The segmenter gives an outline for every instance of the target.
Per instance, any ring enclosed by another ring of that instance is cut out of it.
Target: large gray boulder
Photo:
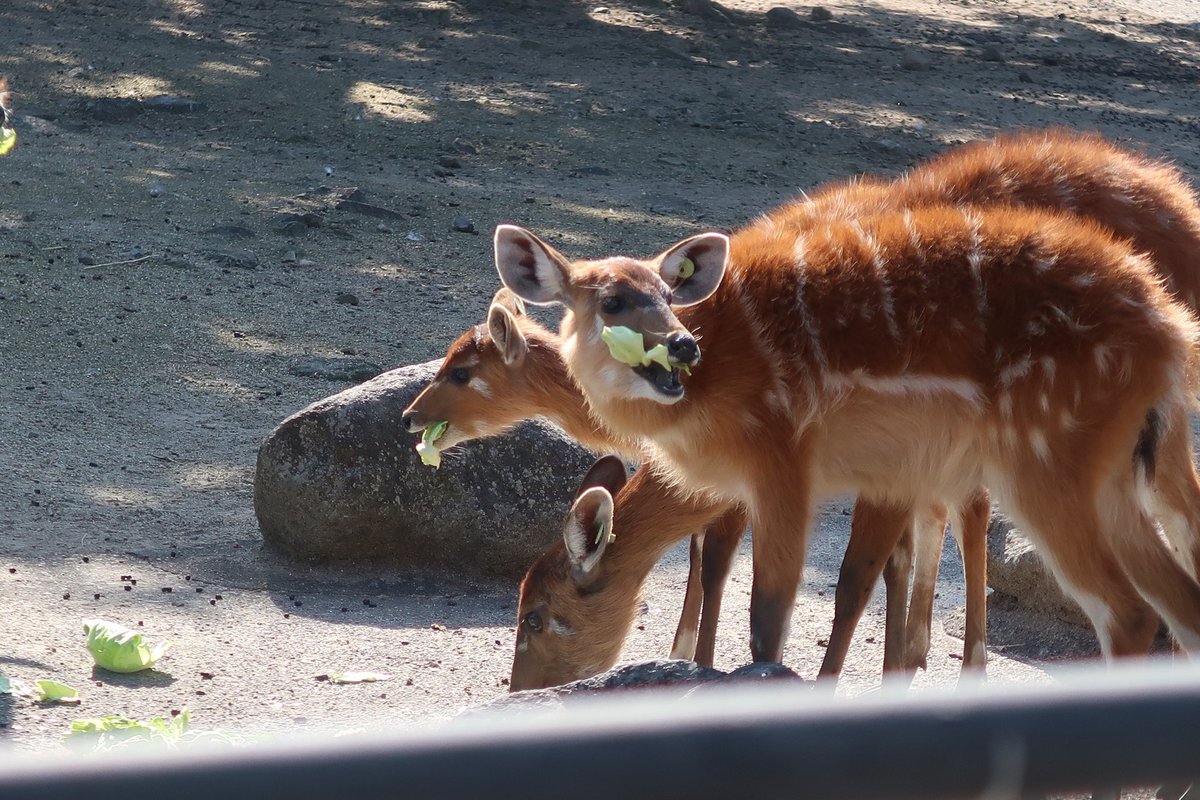
[[[557,428],[542,422],[528,422],[505,436],[469,443],[451,452],[438,471],[422,464],[413,449],[419,438],[401,426],[402,412],[435,374],[440,360],[396,369],[313,404],[284,420],[265,440],[259,450],[255,482],[255,509],[264,539],[272,545],[307,560],[380,562],[451,569],[457,574],[519,577],[542,550],[561,534],[561,525],[578,482],[594,458]]]
[[[988,583],[995,592],[1011,597],[1021,609],[1074,625],[1090,628],[1090,622],[1076,603],[1064,594],[1031,543],[1013,524],[1008,518],[999,513],[993,513],[988,532],[987,552],[988,556]]]

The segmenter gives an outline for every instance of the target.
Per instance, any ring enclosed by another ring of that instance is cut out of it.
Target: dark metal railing
[[[179,752],[163,756],[120,754],[101,758],[0,756],[0,797],[4,800],[125,800],[150,794],[172,800],[251,798],[387,800],[519,797],[523,800],[630,800],[766,798],[1013,798],[1071,790],[1186,782],[1200,775],[1200,669],[1187,664],[1142,664],[1064,674],[1057,686],[987,686],[901,696],[883,691],[852,699],[831,698],[801,686],[782,684],[728,688],[708,687],[688,698],[632,692],[573,702],[554,713],[497,714],[456,721],[428,732],[279,742],[219,752]]]

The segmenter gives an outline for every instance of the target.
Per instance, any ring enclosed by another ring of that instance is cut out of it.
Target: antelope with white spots
[[[700,506],[745,508],[755,534],[751,648],[755,659],[779,660],[803,564],[809,517],[817,499],[846,491],[909,516],[917,509],[962,507],[979,485],[987,485],[1034,540],[1061,584],[1089,613],[1107,656],[1145,652],[1161,613],[1186,649],[1200,649],[1200,588],[1159,541],[1145,498],[1194,483],[1185,417],[1193,394],[1194,319],[1159,286],[1152,265],[1105,229],[1080,219],[1013,208],[935,205],[895,211],[884,201],[796,224],[798,206],[787,206],[731,237],[703,233],[646,262],[622,257],[573,263],[525,230],[503,225],[496,234],[497,266],[506,285],[529,302],[564,304],[563,357],[595,414],[618,436],[642,440],[654,463],[610,504],[592,503],[576,527],[601,526],[618,538],[574,536],[538,560],[522,587],[518,648],[535,649],[524,619],[570,619],[571,647],[587,655],[560,654],[564,673],[610,664],[612,629],[629,624],[641,570],[668,534],[642,537],[641,527],[670,527]],[[613,360],[599,335],[605,326],[628,326],[669,350],[674,368],[626,366]],[[616,558],[624,538],[647,544]]]

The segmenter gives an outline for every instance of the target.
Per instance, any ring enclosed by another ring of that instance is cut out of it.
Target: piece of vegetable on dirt
[[[151,668],[171,646],[171,642],[160,642],[152,647],[146,643],[142,634],[117,623],[98,619],[83,620],[84,630],[87,637],[87,647],[97,666],[112,672],[131,673]]]

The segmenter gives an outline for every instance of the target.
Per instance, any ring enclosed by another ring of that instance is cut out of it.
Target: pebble
[[[438,157],[438,165],[447,169],[458,169],[462,167],[462,162],[456,157],[447,155]]]
[[[383,367],[361,359],[351,358],[331,358],[319,357],[306,360],[290,365],[287,371],[294,376],[316,378],[333,381],[341,381],[359,383],[370,379],[384,372]]]
[[[86,266],[94,266],[97,262],[93,256],[86,252],[79,252],[78,259],[79,263]]]
[[[773,7],[766,12],[765,17],[768,28],[785,29],[793,29],[803,27],[805,23],[799,14],[790,8],[782,7]]]
[[[336,294],[335,301],[340,304],[355,306],[359,306],[359,300],[357,296],[352,293],[346,292]]]
[[[827,8],[819,6],[814,6],[810,12],[811,19],[818,22],[824,22],[831,21],[834,16],[833,12]]]
[[[927,71],[930,67],[930,62],[928,57],[924,52],[917,50],[908,50],[903,54],[900,67],[905,70],[914,71]]]
[[[214,250],[209,253],[210,257],[222,264],[247,269],[255,269],[259,264],[258,256],[254,252],[246,250],[230,249]]]
[[[453,230],[457,232],[468,233],[475,233],[476,231],[473,221],[468,217],[464,215],[460,215],[455,217],[452,223]]]
[[[980,56],[984,61],[997,62],[1001,62],[1005,61],[1004,55],[1001,52],[995,45],[987,45],[981,49]]]

